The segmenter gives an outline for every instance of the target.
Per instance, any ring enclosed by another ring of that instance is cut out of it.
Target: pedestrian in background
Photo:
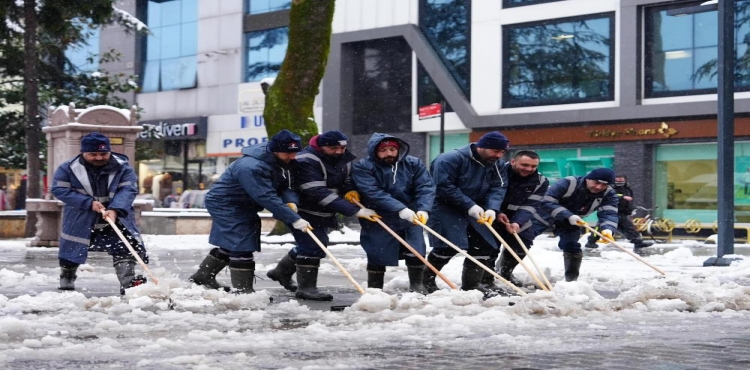
[[[632,214],[635,208],[633,200],[633,190],[629,187],[626,175],[615,175],[614,189],[619,199],[618,206],[618,225],[617,229],[632,243],[635,249],[642,249],[654,244],[651,242],[644,241],[642,236],[633,223],[632,218]],[[592,233],[589,237],[585,247],[588,248],[599,248],[596,243],[599,238],[596,234]]]

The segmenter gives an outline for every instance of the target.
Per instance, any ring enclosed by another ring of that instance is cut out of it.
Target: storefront
[[[138,140],[147,144],[143,146],[156,155],[157,159],[140,161],[138,165],[139,188],[142,196],[150,194],[155,201],[157,207],[168,206],[169,201],[187,190],[198,191],[210,188],[216,169],[216,159],[206,156],[206,142],[208,131],[208,120],[206,116],[175,119],[144,121],[138,123],[144,126],[144,130],[139,134]],[[202,201],[190,203],[188,207],[203,208]]]
[[[510,139],[512,151],[525,149],[537,151],[541,157],[540,171],[553,181],[564,176],[582,176],[593,168],[606,167],[626,175],[635,191],[636,203],[648,208],[655,208],[654,215],[669,218],[679,223],[693,218],[704,224],[711,224],[716,220],[717,198],[717,146],[715,140],[717,132],[716,120],[684,120],[577,126],[558,126],[554,127],[501,130]],[[736,118],[735,139],[735,209],[737,222],[750,222],[750,124],[750,118]],[[473,132],[470,136],[472,141],[478,140],[484,132]]]

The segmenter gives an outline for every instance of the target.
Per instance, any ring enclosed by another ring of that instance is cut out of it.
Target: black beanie
[[[592,170],[583,178],[597,181],[601,183],[612,184],[614,183],[614,179],[615,175],[613,171],[609,169],[605,168],[600,168]]]
[[[282,152],[286,153],[295,152],[299,152],[301,149],[301,138],[297,135],[285,129],[283,129],[271,138],[268,143],[268,147],[271,152]]]
[[[94,152],[111,152],[110,140],[104,135],[97,132],[93,132],[88,134],[81,138],[81,146],[80,151],[81,153]]]
[[[499,150],[507,150],[509,142],[508,138],[501,133],[496,131],[492,131],[482,136],[477,143],[476,146],[480,148]]]

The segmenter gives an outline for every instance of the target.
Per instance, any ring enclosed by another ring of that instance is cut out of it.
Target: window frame
[[[505,9],[516,8],[520,7],[527,6],[542,4],[555,2],[566,1],[564,0],[527,0],[528,2],[529,3],[515,4],[514,4],[510,2],[512,0],[502,0],[502,8]]]
[[[616,81],[616,72],[615,68],[617,47],[616,42],[616,15],[614,11],[608,11],[606,12],[594,13],[561,18],[548,19],[537,21],[504,25],[502,27],[501,47],[502,51],[501,60],[502,65],[501,74],[501,109],[523,108],[556,105],[588,103],[615,101]],[[510,81],[508,77],[510,73],[509,52],[510,34],[509,30],[559,23],[569,23],[578,21],[598,19],[605,19],[609,19],[609,37],[610,41],[609,50],[609,84],[607,94],[609,96],[598,98],[582,98],[548,99],[538,100],[531,104],[525,103],[509,103],[512,99],[509,91],[510,85]]]
[[[250,60],[249,55],[250,50],[249,41],[250,34],[254,33],[258,33],[265,32],[281,28],[287,28],[287,40],[284,55],[285,53],[284,59],[282,59],[282,65],[286,56],[286,52],[288,48],[289,40],[289,25],[284,26],[274,27],[254,30],[247,32],[243,32],[243,48],[244,52],[242,65],[243,67],[242,79],[243,77],[242,83],[248,83],[259,82],[264,79],[270,77],[264,77],[260,79],[251,81],[249,79],[249,64]],[[278,73],[278,71],[274,77],[275,78]]]

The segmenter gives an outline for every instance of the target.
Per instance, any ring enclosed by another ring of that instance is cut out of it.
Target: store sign
[[[631,127],[618,130],[612,130],[608,129],[588,131],[588,135],[593,138],[604,137],[633,136],[650,136],[657,135],[665,138],[669,138],[679,132],[676,129],[671,127],[663,121],[660,126],[649,128],[637,128]]]
[[[195,118],[143,121],[139,123],[145,128],[138,135],[138,139],[143,140],[157,139],[170,140],[182,140],[205,139],[207,136],[207,117],[195,117]]]
[[[257,144],[268,141],[265,124],[261,112],[257,112],[257,114],[251,115],[222,115],[209,117],[209,130],[206,149],[209,156],[238,156],[243,147]]]
[[[238,113],[243,114],[261,112],[264,110],[265,104],[265,96],[258,82],[251,83],[243,83],[238,86]]]

